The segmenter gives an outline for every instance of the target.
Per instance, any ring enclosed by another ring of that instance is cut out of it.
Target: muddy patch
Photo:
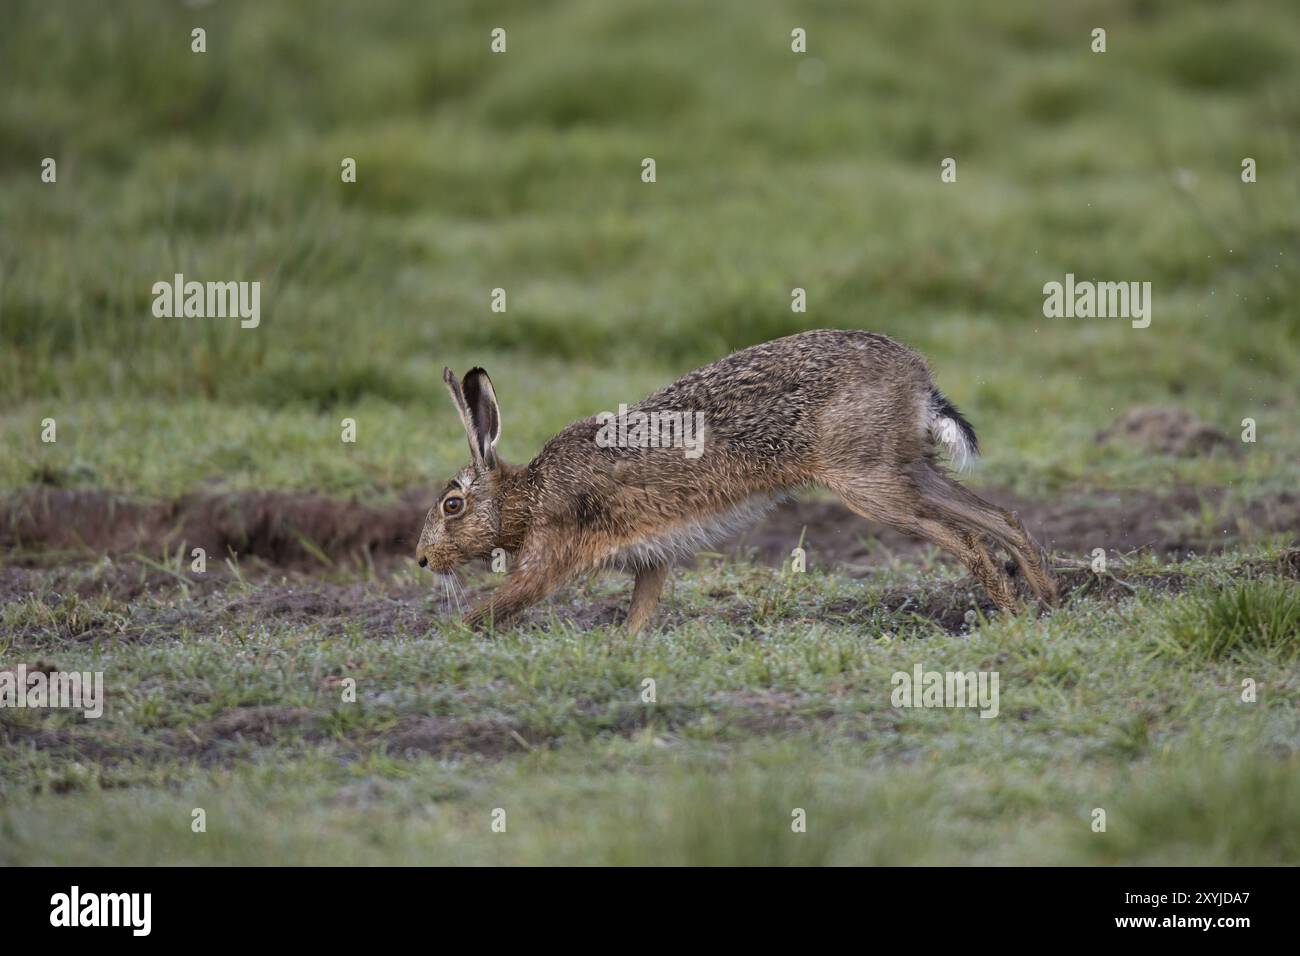
[[[247,738],[263,744],[272,742],[281,729],[299,730],[312,723],[314,719],[312,712],[305,708],[265,706],[248,706],[230,709],[200,727],[194,735],[200,739],[219,739],[226,740]]]
[[[274,568],[312,572],[366,568],[410,559],[429,502],[426,493],[409,489],[387,505],[363,504],[320,496],[263,492],[222,495],[190,495],[168,502],[144,502],[99,491],[38,488],[0,500],[0,551],[7,552],[10,566],[52,565],[78,557],[134,555],[155,572],[137,577],[137,588],[144,591],[169,576],[200,585],[201,576],[189,574],[191,549],[201,546],[208,556],[208,574]],[[1300,494],[1286,493],[1242,503],[1230,501],[1225,490],[1182,488],[1163,494],[1135,491],[1063,496],[1053,500],[1027,499],[996,489],[979,492],[991,501],[1017,512],[1030,530],[1047,548],[1079,556],[1100,545],[1113,553],[1148,550],[1161,554],[1213,551],[1255,535],[1300,531]],[[720,543],[714,550],[775,565],[784,562],[805,531],[809,562],[864,563],[897,554],[908,555],[927,547],[926,543],[865,521],[833,501],[812,498],[783,505],[753,527]],[[0,569],[0,599],[16,587],[9,568]]]
[[[409,757],[422,755],[445,756],[455,753],[497,757],[532,749],[537,746],[506,721],[486,717],[469,719],[446,716],[409,717],[391,731],[381,736],[376,744],[395,756]]]
[[[345,576],[324,577],[301,570],[253,573],[241,579],[216,569],[204,574],[176,575],[156,572],[127,557],[88,565],[69,565],[46,569],[12,566],[0,567],[0,630],[9,636],[41,643],[49,641],[86,643],[106,639],[136,642],[172,639],[185,632],[203,633],[242,623],[283,626],[356,628],[364,634],[421,633],[449,610],[425,581],[402,575],[361,581]]]
[[[361,585],[331,585],[308,581],[298,586],[262,587],[241,595],[221,607],[221,614],[233,620],[266,620],[303,625],[337,622],[360,628],[366,632],[380,633],[417,629],[441,611],[431,591],[408,588],[381,590]]]
[[[979,494],[991,502],[1016,512],[1031,534],[1053,553],[1085,557],[1098,547],[1120,554],[1146,551],[1160,555],[1215,552],[1249,539],[1280,533],[1300,534],[1300,494],[1287,492],[1241,504],[1229,500],[1225,490],[1180,488],[1166,494],[1132,491],[1063,496],[1053,501],[1026,499],[1005,491],[980,489]],[[809,566],[866,565],[896,556],[910,556],[931,546],[927,542],[863,520],[836,502],[809,500],[794,502],[774,511],[752,528],[731,538],[718,551],[743,554],[775,567],[786,561],[803,534]]]
[[[213,564],[231,556],[284,566],[330,567],[338,562],[363,562],[372,555],[412,554],[430,500],[426,493],[410,490],[388,505],[365,504],[317,495],[257,492],[222,495],[195,494],[164,502],[146,501],[107,492],[39,487],[5,498],[0,506],[0,549],[31,560],[43,553],[141,554],[155,557],[181,554],[181,565],[188,567],[192,548],[203,548]]]

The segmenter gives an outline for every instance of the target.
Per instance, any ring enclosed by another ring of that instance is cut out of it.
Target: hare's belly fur
[[[609,562],[618,568],[631,569],[688,558],[738,530],[757,521],[784,497],[780,495],[757,495],[726,511],[683,523],[661,531],[635,544],[622,548]]]

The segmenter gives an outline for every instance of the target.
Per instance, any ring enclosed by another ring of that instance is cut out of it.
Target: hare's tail
[[[960,471],[965,471],[979,454],[978,440],[972,425],[962,414],[942,393],[937,387],[932,386],[927,403],[926,429],[930,440],[946,447],[954,465]]]

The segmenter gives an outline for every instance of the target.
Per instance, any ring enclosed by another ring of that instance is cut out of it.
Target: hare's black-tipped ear
[[[475,431],[471,415],[460,383],[450,368],[444,368],[443,378],[460,417],[467,436],[473,461],[476,466],[483,467],[483,462],[481,452],[475,437]]]
[[[467,427],[472,451],[487,469],[497,468],[496,446],[501,436],[501,418],[498,403],[490,378],[482,368],[476,367],[465,375],[460,388],[467,416]]]

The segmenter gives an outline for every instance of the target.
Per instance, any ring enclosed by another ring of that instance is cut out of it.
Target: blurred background
[[[1300,8],[1291,0],[1115,0],[1063,5],[1037,2],[550,2],[114,3],[6,0],[0,21],[0,481],[7,489],[35,483],[172,494],[198,486],[304,489],[371,495],[435,481],[464,459],[463,437],[438,376],[443,365],[488,367],[504,406],[506,458],[525,459],[566,422],[640,396],[726,351],[809,327],[880,330],[925,352],[946,392],[975,420],[989,455],[976,480],[1041,494],[1070,488],[1189,483],[1295,486],[1300,280]],[[1092,439],[1135,404],[1177,403],[1234,437],[1244,416],[1258,420],[1261,444],[1246,460],[1161,458]],[[1044,319],[1042,286],[1070,272],[1083,279],[1153,283],[1152,326],[1137,331],[1124,319]],[[261,327],[244,331],[236,320],[153,317],[151,284],[179,272],[198,281],[261,281]],[[58,445],[39,442],[40,420],[59,421]],[[339,420],[358,420],[357,444],[339,443]],[[791,312],[791,288],[807,289],[807,313]],[[1258,183],[1242,184],[1242,158],[1257,160]],[[41,183],[43,158],[57,159],[57,184]],[[642,158],[657,160],[657,183],[641,182]],[[806,30],[807,54],[791,52],[791,29]],[[506,289],[507,312],[490,311],[491,289]],[[940,163],[957,159],[957,182],[940,182]],[[506,53],[489,51],[494,27],[506,29]],[[356,159],[357,182],[341,182],[342,158]],[[190,52],[193,28],[205,29],[207,53]],[[1107,30],[1107,52],[1090,51],[1095,27]]]

